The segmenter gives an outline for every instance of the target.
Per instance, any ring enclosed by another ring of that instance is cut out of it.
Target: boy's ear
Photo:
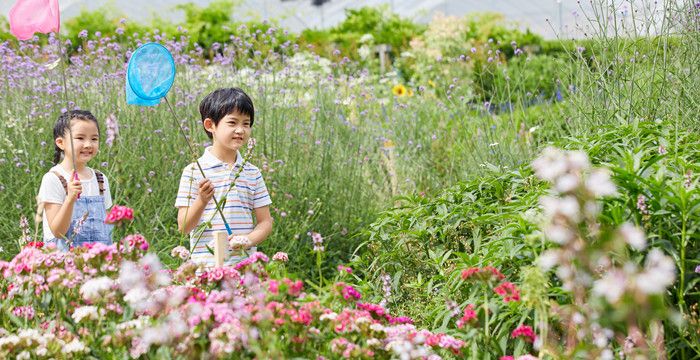
[[[216,126],[214,122],[211,118],[207,118],[203,121],[203,125],[205,129],[205,130],[213,134],[214,131]]]

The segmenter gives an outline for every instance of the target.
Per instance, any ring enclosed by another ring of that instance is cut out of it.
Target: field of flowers
[[[348,20],[332,29],[292,34],[269,23],[239,22],[225,14],[206,19],[227,3],[217,1],[208,9],[187,7],[187,23],[142,25],[89,12],[67,24],[60,38],[52,34],[21,42],[13,40],[0,25],[0,104],[0,201],[4,204],[0,225],[0,358],[308,358],[651,359],[700,359],[700,106],[696,89],[700,78],[700,2],[681,0],[628,5],[600,2],[580,18],[589,35],[587,39],[546,41],[491,14],[465,17],[439,16],[424,26],[372,8],[350,11]],[[149,40],[162,43],[174,54],[178,73],[168,99],[198,152],[209,142],[201,128],[197,106],[203,96],[218,87],[239,86],[251,95],[257,109],[253,136],[258,141],[251,162],[261,168],[273,202],[274,232],[255,253],[238,265],[197,274],[189,258],[187,237],[177,233],[175,199],[178,176],[192,158],[166,106],[138,107],[125,104],[124,75],[131,52]],[[53,155],[52,125],[66,108],[90,109],[102,123],[101,151],[91,165],[108,174],[115,203],[134,209],[134,220],[119,222],[112,247],[99,244],[62,253],[42,244],[36,198],[42,175],[50,168]],[[379,43],[391,43],[390,68],[384,70],[372,49]]]

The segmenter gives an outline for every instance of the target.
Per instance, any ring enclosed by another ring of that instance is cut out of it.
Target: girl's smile
[[[65,160],[72,161],[73,150],[75,153],[76,167],[80,168],[86,165],[86,163],[94,157],[99,149],[99,132],[95,122],[75,119],[71,121],[71,130],[73,138],[73,147],[72,149],[68,131],[63,136],[56,139],[56,145],[65,152]]]

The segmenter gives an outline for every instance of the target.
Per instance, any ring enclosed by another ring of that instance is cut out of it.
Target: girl
[[[112,243],[112,225],[105,224],[106,210],[112,206],[112,200],[107,179],[102,173],[87,167],[87,163],[96,156],[99,148],[100,131],[97,120],[89,111],[73,110],[60,115],[54,127],[54,140],[55,146],[54,167],[44,175],[39,192],[39,201],[44,203],[43,225],[44,243],[55,243],[58,249],[66,251],[72,246],[98,242],[108,244]],[[69,136],[72,132],[73,144],[72,150]],[[75,159],[75,170],[73,166],[73,155]]]

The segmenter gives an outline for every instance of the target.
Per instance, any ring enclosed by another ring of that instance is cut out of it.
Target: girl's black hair
[[[60,115],[54,126],[53,131],[55,152],[54,153],[54,164],[58,164],[61,160],[63,152],[55,143],[56,138],[65,136],[69,129],[72,119],[87,121],[92,121],[97,127],[99,135],[100,133],[100,129],[98,121],[91,112],[84,110],[71,110]]]
[[[254,106],[252,100],[244,91],[239,88],[220,88],[209,94],[201,101],[199,108],[202,122],[208,118],[212,120],[216,126],[226,115],[237,112],[250,117],[250,125],[253,126],[254,120]],[[212,134],[205,130],[208,137],[212,139]]]

